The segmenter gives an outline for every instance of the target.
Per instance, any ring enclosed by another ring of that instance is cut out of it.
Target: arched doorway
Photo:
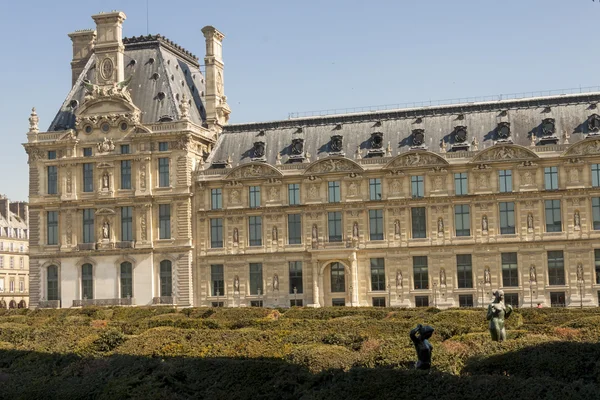
[[[351,305],[352,297],[351,292],[355,290],[352,286],[352,279],[350,267],[341,261],[328,261],[322,268],[319,281],[320,291],[320,306],[340,306]]]
[[[7,304],[4,300],[0,300],[0,307],[1,309],[5,309],[7,308]]]
[[[9,304],[9,308],[12,309],[13,309],[17,308],[17,304],[15,300],[11,300]]]
[[[18,308],[25,308],[27,307],[26,302],[25,300],[21,300],[18,304]]]

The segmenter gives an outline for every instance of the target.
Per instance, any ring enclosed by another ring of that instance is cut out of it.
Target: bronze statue
[[[502,341],[506,340],[506,333],[504,325],[504,319],[510,317],[513,310],[512,305],[504,305],[504,293],[501,289],[493,292],[494,300],[488,307],[487,314],[487,318],[490,322],[489,327],[490,333],[493,341]]]
[[[418,324],[415,328],[410,331],[410,337],[416,349],[418,360],[415,365],[415,369],[428,370],[431,366],[431,359],[433,347],[428,340],[434,334],[434,328],[430,326]]]

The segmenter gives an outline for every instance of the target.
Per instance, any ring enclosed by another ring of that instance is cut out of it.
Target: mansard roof
[[[158,122],[162,118],[180,119],[179,99],[184,95],[193,102],[188,115],[192,122],[201,125],[206,118],[205,110],[202,99],[205,88],[205,81],[197,59],[194,55],[160,35],[149,35],[133,38],[124,38],[123,42],[125,46],[124,62],[125,68],[124,74],[126,78],[133,77],[128,87],[131,91],[131,97],[135,105],[142,110],[141,123],[146,124]],[[75,128],[75,109],[82,104],[85,96],[84,79],[95,84],[96,57],[92,55],[80,76],[71,90],[51,124],[48,131],[57,131]]]
[[[577,143],[590,134],[588,120],[591,115],[598,113],[597,105],[600,101],[600,92],[452,105],[448,106],[414,108],[375,112],[347,114],[232,125],[226,126],[210,157],[211,160],[230,160],[231,165],[248,163],[254,159],[254,142],[264,141],[264,160],[269,164],[297,162],[292,153],[292,139],[304,139],[304,149],[310,162],[339,152],[331,152],[331,136],[338,135],[343,138],[343,156],[354,159],[358,149],[362,158],[368,157],[373,133],[383,133],[383,149],[386,157],[392,157],[416,149],[439,153],[461,150],[461,144],[456,141],[455,133],[459,127],[466,128],[467,137],[463,144],[470,151],[486,149],[499,142],[498,128],[501,124],[510,126],[510,138],[507,143],[517,145],[512,149],[525,156],[522,148],[531,146],[532,142],[539,146],[543,121],[553,121],[556,144]],[[415,130],[423,130],[424,142],[422,146],[415,146],[413,139]]]

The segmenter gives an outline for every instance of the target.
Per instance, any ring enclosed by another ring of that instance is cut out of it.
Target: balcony
[[[154,297],[152,303],[154,305],[174,305],[175,303],[175,297],[173,296],[163,296],[159,297]]]
[[[133,241],[119,241],[121,242],[116,242],[115,245],[117,249],[131,249],[135,248],[135,242]]]
[[[135,298],[114,298],[112,299],[93,299],[73,300],[73,307],[98,306],[130,306],[135,304]]]
[[[38,304],[38,308],[51,309],[56,309],[61,307],[61,301],[59,300],[40,300]]]
[[[77,248],[79,251],[83,251],[96,250],[96,243],[78,243]]]

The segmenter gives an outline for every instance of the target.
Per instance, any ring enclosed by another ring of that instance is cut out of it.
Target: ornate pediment
[[[410,151],[399,155],[389,162],[385,167],[385,169],[394,169],[418,167],[439,166],[448,165],[447,160],[437,154],[425,151]]]
[[[99,216],[110,216],[115,215],[115,211],[111,209],[105,208],[101,208],[96,211],[95,214]]]
[[[231,172],[224,178],[231,180],[258,179],[262,178],[283,177],[282,173],[277,169],[267,164],[257,162],[255,163],[250,163],[239,166],[231,170]]]
[[[587,138],[570,146],[560,157],[586,156],[596,156],[600,155],[600,138]]]
[[[339,157],[329,157],[316,161],[309,166],[304,173],[304,175],[318,175],[331,173],[346,172],[361,172],[364,170],[360,165],[353,161],[345,158]]]
[[[498,144],[482,151],[473,158],[469,163],[478,163],[501,162],[533,159],[537,159],[539,158],[536,153],[524,147],[510,144]]]

